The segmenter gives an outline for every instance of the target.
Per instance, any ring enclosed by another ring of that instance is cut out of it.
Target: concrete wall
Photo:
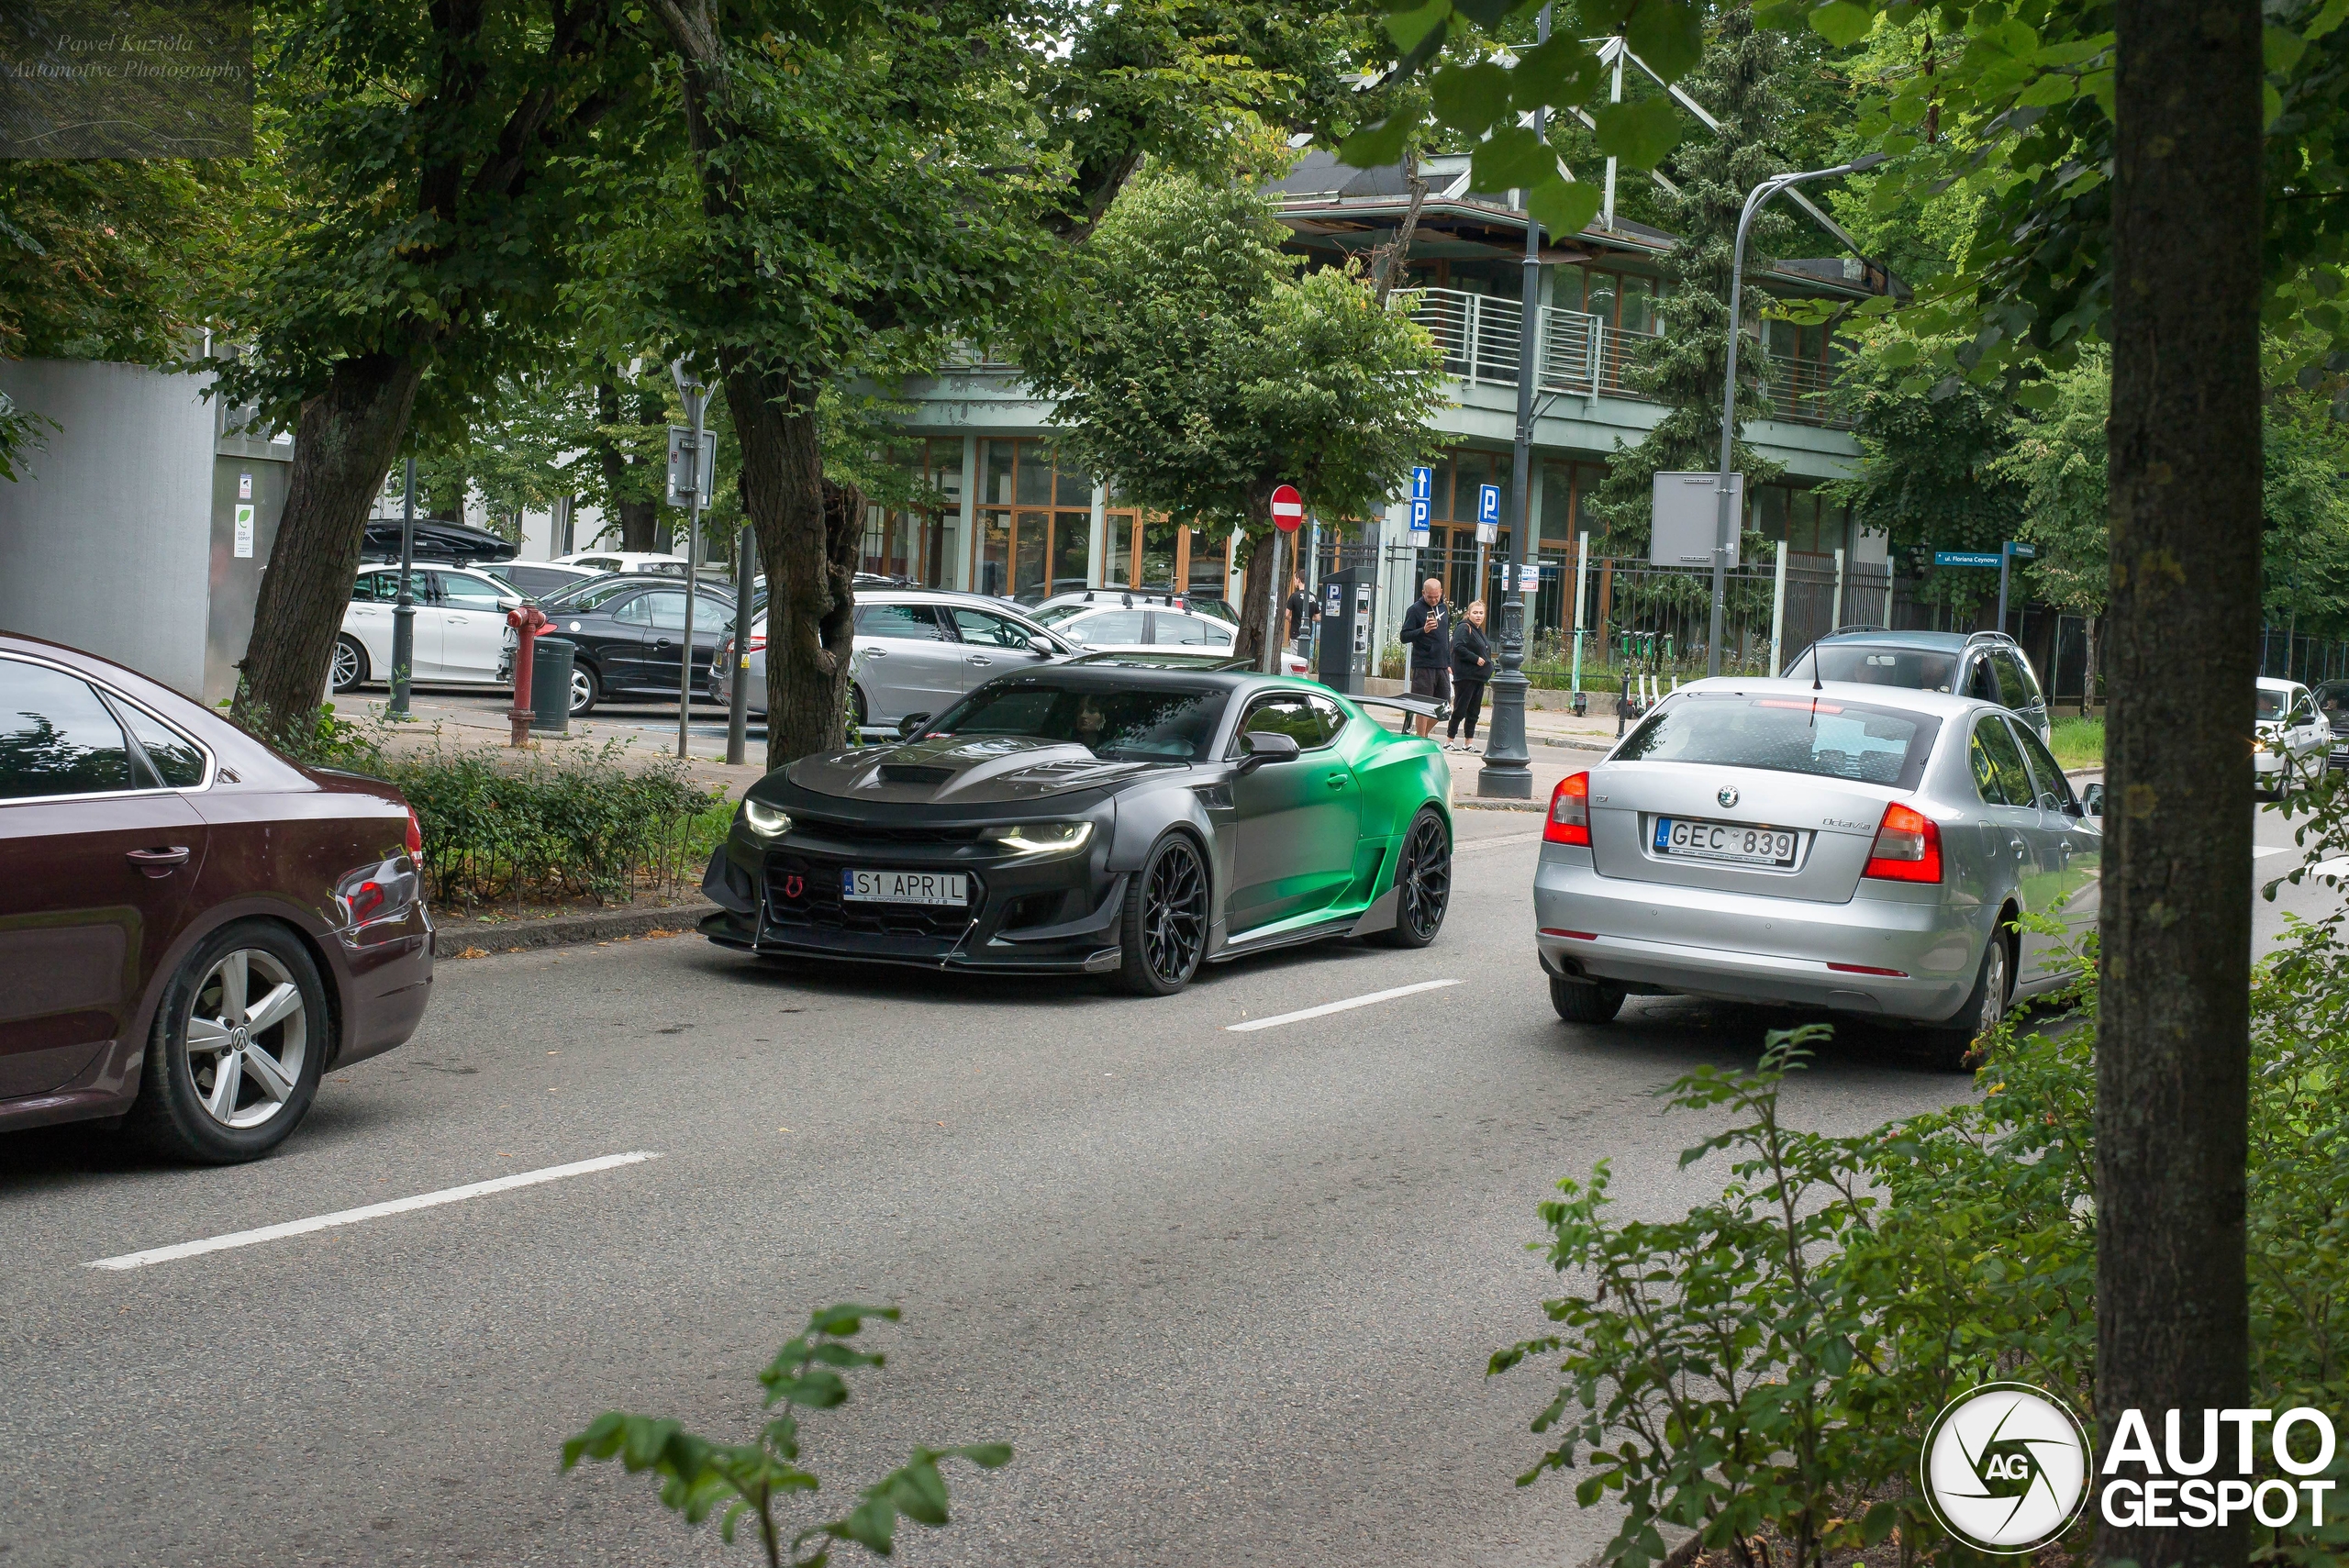
[[[26,453],[16,483],[0,483],[0,629],[47,638],[115,659],[195,697],[205,694],[216,491],[216,410],[200,396],[209,377],[118,363],[0,360],[0,388],[22,409],[52,421],[44,448]]]

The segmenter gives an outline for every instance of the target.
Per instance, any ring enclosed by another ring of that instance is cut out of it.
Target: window
[[[930,606],[921,605],[876,604],[860,606],[856,612],[856,631],[859,636],[917,640],[944,640],[944,634]]]
[[[1152,640],[1155,645],[1202,648],[1230,647],[1232,639],[1229,631],[1204,618],[1159,610],[1155,615],[1154,632]]]
[[[2021,709],[2032,706],[2032,694],[2020,664],[2012,653],[2001,650],[1993,651],[1989,659],[1998,694],[1994,700],[2011,709]]]
[[[95,691],[83,681],[48,667],[0,659],[0,799],[33,798],[129,790],[136,786],[130,751],[119,724]]]
[[[649,594],[637,602],[637,606],[648,615],[651,629],[683,631],[686,623],[687,594],[665,590]],[[710,624],[712,603],[705,595],[696,607],[696,617],[706,628]]]
[[[963,699],[922,732],[932,737],[1004,736],[1083,744],[1101,757],[1186,763],[1200,756],[1211,739],[1225,702],[1222,693],[1187,688],[1123,688],[1045,675],[992,681]]]
[[[1657,709],[1619,747],[1614,759],[1742,766],[1915,788],[1938,730],[1938,721],[1930,717],[1809,695],[1760,697],[1688,693]]]
[[[1006,617],[984,611],[956,606],[951,609],[950,616],[961,640],[965,643],[1009,649],[1025,649],[1033,635],[1029,629]]]
[[[1257,698],[1251,705],[1235,738],[1234,754],[1245,754],[1244,736],[1254,732],[1269,732],[1286,735],[1295,740],[1300,750],[1314,750],[1327,743],[1321,718],[1315,712],[1311,700],[1303,693],[1280,693]]]
[[[1122,609],[1102,612],[1078,618],[1066,628],[1069,634],[1084,643],[1095,646],[1119,646],[1142,644],[1145,640],[1145,611]]]
[[[649,627],[651,623],[649,601],[651,595],[641,595],[621,605],[612,612],[612,618],[620,624],[638,627]]]
[[[396,603],[399,574],[395,572],[372,572],[361,575],[355,584],[352,597],[353,603],[371,603],[392,604]],[[422,573],[414,573],[413,577],[421,578]]]
[[[1332,700],[1317,696],[1309,696],[1308,700],[1320,725],[1323,745],[1334,741],[1343,731],[1349,721],[1343,710]]]
[[[582,558],[575,563],[601,571],[618,571],[621,569],[622,564],[617,558],[607,556],[590,556]]]
[[[123,703],[115,705],[123,720],[139,743],[164,785],[175,788],[195,788],[202,784],[206,768],[206,756],[196,743],[138,707]]]
[[[1815,644],[1788,668],[1786,678],[1795,680],[1817,679],[1945,692],[1949,690],[1956,658],[1949,653],[1907,648],[1838,643]]]
[[[455,573],[437,572],[432,574],[437,585],[436,601],[450,608],[493,612],[498,612],[501,591],[491,584],[479,578]]]
[[[2262,687],[2256,691],[2256,718],[2261,721],[2274,722],[2283,720],[2287,710],[2287,694]]]
[[[1986,714],[1976,724],[1968,754],[1978,794],[1985,803],[2031,808],[2037,804],[2036,792],[2021,754],[2005,720]]]
[[[599,610],[623,596],[640,591],[641,584],[628,582],[590,582],[586,586],[562,595],[559,607],[565,611],[577,612]]]
[[[2037,801],[2041,809],[2080,817],[2084,813],[2063,772],[2034,731],[2026,724],[2015,723],[2010,726],[2025,754],[2037,786]]]
[[[2297,698],[2293,711],[2292,723],[2296,725],[2315,723],[2316,716],[2310,698],[2304,693]]]

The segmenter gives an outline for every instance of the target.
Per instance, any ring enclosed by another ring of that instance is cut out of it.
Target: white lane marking
[[[2317,862],[2309,868],[2310,874],[2315,877],[2333,879],[2337,882],[2349,880],[2349,856],[2337,856]]]
[[[632,1151],[515,1174],[359,1207],[92,1262],[84,1266],[117,1271],[125,1271],[438,1206],[661,1158],[655,1151]]]
[[[1322,1017],[1373,1005],[1396,998],[1462,984],[1458,979],[1439,979],[1401,986],[1289,1013],[1245,1021],[1227,1027],[1227,1032],[1248,1032]]]
[[[2293,846],[2284,846],[2282,847],[2254,847],[2252,856],[2255,859],[2275,855],[2293,852]]]

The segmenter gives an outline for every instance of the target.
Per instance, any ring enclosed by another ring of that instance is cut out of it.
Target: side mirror
[[[526,601],[521,596],[511,595],[500,595],[495,602],[500,611],[511,612],[521,608]]]
[[[2100,818],[2103,814],[2105,786],[2102,782],[2093,782],[2087,785],[2082,797],[2083,806],[2087,815]]]
[[[1240,771],[1246,773],[1266,764],[1296,761],[1301,754],[1301,748],[1293,737],[1282,733],[1267,731],[1251,731],[1242,736],[1243,753]]]
[[[1031,637],[1027,643],[1027,650],[1035,656],[1049,658],[1055,656],[1060,651],[1050,641],[1043,637]]]
[[[898,721],[897,728],[900,740],[909,740],[928,723],[931,716],[928,713],[917,713],[905,716]]]

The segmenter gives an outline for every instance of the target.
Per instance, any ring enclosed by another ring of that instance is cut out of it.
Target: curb
[[[439,928],[434,936],[435,959],[462,959],[580,943],[691,933],[702,917],[718,910],[713,903],[698,902],[662,908],[564,916],[542,919]]]
[[[1547,806],[1528,801],[1490,800],[1473,798],[1453,801],[1453,809],[1488,810],[1527,812],[1539,814],[1546,813]]]

